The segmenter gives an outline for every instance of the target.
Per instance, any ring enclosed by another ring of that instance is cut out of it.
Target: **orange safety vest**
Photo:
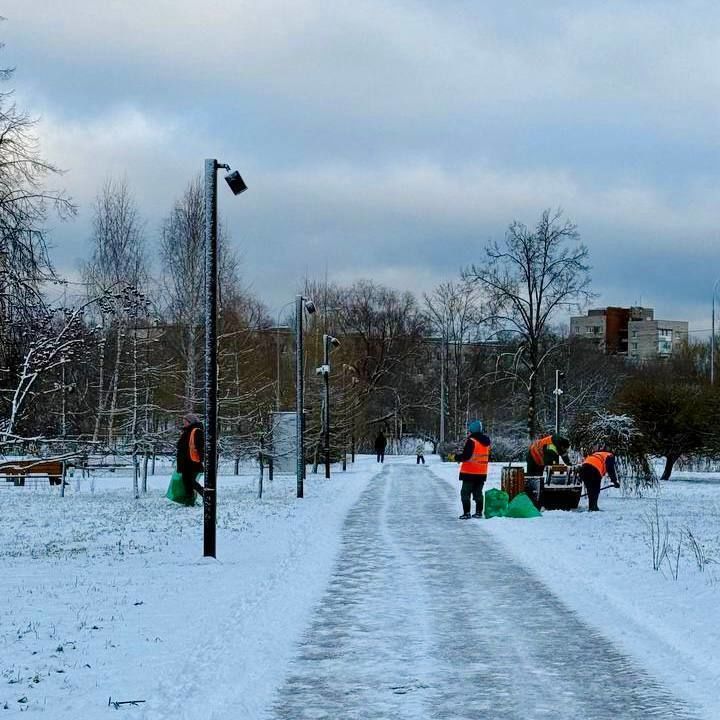
[[[535,461],[537,465],[544,465],[544,448],[552,444],[552,436],[547,436],[537,440],[531,445],[529,450],[532,457]]]
[[[613,455],[613,453],[607,452],[597,452],[588,456],[584,459],[583,464],[587,464],[592,466],[600,472],[601,479],[606,473],[606,467],[607,459]]]
[[[490,446],[484,445],[474,438],[470,438],[473,443],[473,453],[470,460],[462,462],[460,466],[460,473],[478,475],[487,475],[490,452]]]
[[[196,439],[196,435],[198,428],[194,428],[191,432],[189,438],[189,456],[191,461],[195,463],[201,463],[202,459],[201,455],[197,447]]]

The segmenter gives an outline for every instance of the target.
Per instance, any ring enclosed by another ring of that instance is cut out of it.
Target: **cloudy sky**
[[[709,327],[711,287],[720,274],[720,3],[696,1],[386,0],[4,0],[3,63],[18,67],[12,82],[21,105],[40,117],[44,156],[68,170],[61,183],[81,206],[77,220],[53,229],[56,262],[63,271],[74,272],[87,251],[93,197],[106,177],[126,177],[146,220],[149,242],[156,243],[160,221],[208,156],[238,167],[251,189],[237,199],[220,187],[220,211],[243,258],[245,279],[273,310],[291,298],[304,275],[347,281],[363,276],[419,292],[456,277],[461,266],[481,260],[484,242],[501,237],[511,219],[533,224],[545,207],[561,207],[576,224],[590,252],[598,304],[653,305],[659,318],[689,320],[697,338]]]

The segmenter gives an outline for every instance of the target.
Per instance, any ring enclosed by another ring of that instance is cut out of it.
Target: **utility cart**
[[[537,507],[549,510],[577,510],[582,492],[582,483],[575,467],[563,465],[551,465],[546,467],[543,475],[525,476],[525,491]]]

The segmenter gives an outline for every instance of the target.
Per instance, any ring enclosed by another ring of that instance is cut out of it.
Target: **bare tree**
[[[535,437],[537,431],[536,410],[538,373],[553,348],[544,346],[549,325],[559,309],[579,305],[591,298],[587,247],[582,244],[575,224],[562,218],[562,211],[544,210],[533,232],[517,220],[510,224],[503,243],[491,242],[486,248],[487,262],[472,265],[462,273],[467,281],[478,284],[487,294],[497,311],[496,318],[498,325],[517,334],[522,342],[510,369],[502,371],[509,377],[522,381],[527,392],[527,431],[530,438]]]
[[[47,250],[45,224],[49,207],[53,208],[62,219],[74,215],[77,209],[62,191],[49,189],[46,184],[50,178],[60,174],[59,168],[43,158],[35,131],[37,121],[13,102],[11,92],[0,93],[0,367],[3,372],[2,386],[13,392],[12,386],[28,349],[28,328],[43,322],[46,310],[40,287],[44,281],[55,279]],[[0,69],[0,81],[12,77],[13,69]]]
[[[37,396],[36,389],[41,380],[55,369],[60,368],[79,359],[92,342],[92,335],[83,321],[87,308],[98,300],[93,299],[74,309],[60,308],[46,310],[42,323],[35,326],[33,337],[29,342],[11,399],[9,412],[0,425],[0,435],[5,439],[14,437],[17,426],[26,410],[30,400]],[[55,382],[52,387],[44,392],[52,392],[63,391]]]
[[[115,303],[104,303],[101,308],[100,322],[104,339],[99,360],[98,403],[93,440],[98,441],[103,416],[107,416],[107,439],[110,446],[113,442],[116,417],[119,411],[118,400],[124,343],[129,323],[130,310],[135,307],[134,296],[147,282],[144,226],[125,180],[107,179],[95,201],[92,242],[93,252],[91,259],[82,269],[90,294],[104,294],[113,299]],[[107,359],[108,340],[112,341],[111,357]],[[105,371],[109,369],[109,382],[105,388]],[[109,359],[111,366],[106,368]]]
[[[194,409],[200,400],[197,388],[198,375],[202,366],[202,340],[205,270],[205,247],[204,243],[205,221],[204,191],[202,178],[198,175],[188,185],[183,195],[176,203],[162,224],[160,249],[162,268],[162,283],[165,291],[162,306],[169,319],[178,326],[179,333],[177,350],[182,358],[184,383],[183,397],[187,408]],[[219,269],[219,288],[222,310],[239,290],[238,268],[239,264],[237,257],[229,248],[229,242],[223,223],[218,222]]]
[[[461,437],[463,424],[463,415],[468,416],[470,402],[471,382],[469,362],[468,345],[479,338],[484,319],[481,313],[480,300],[480,289],[476,284],[464,282],[458,283],[448,282],[440,285],[429,295],[424,295],[425,305],[429,320],[429,325],[441,338],[441,360],[445,369],[441,382],[451,388],[449,410],[452,437],[457,440]]]

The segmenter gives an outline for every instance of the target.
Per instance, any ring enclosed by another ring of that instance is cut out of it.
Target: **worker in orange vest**
[[[570,444],[568,439],[555,433],[541,438],[533,442],[528,450],[527,459],[527,476],[543,475],[545,466],[549,465],[558,464],[561,458],[566,465],[570,465],[570,460],[567,453],[569,449]]]
[[[474,420],[468,424],[468,437],[465,443],[462,453],[454,458],[460,463],[459,478],[462,483],[461,492],[461,497],[463,512],[459,519],[471,519],[471,496],[475,501],[475,513],[472,517],[481,518],[483,509],[483,487],[487,477],[491,444],[490,438],[483,431],[482,421]]]
[[[616,474],[615,461],[615,457],[613,453],[608,451],[601,451],[590,454],[586,457],[583,462],[580,469],[579,475],[585,486],[588,498],[588,511],[599,511],[598,500],[602,479],[606,474],[614,487],[619,488],[620,484]]]
[[[177,472],[181,474],[186,491],[187,504],[193,505],[195,501],[195,491],[203,495],[203,488],[197,481],[197,475],[203,471],[204,437],[203,426],[198,416],[193,413],[188,413],[182,418],[183,426],[177,445]]]

